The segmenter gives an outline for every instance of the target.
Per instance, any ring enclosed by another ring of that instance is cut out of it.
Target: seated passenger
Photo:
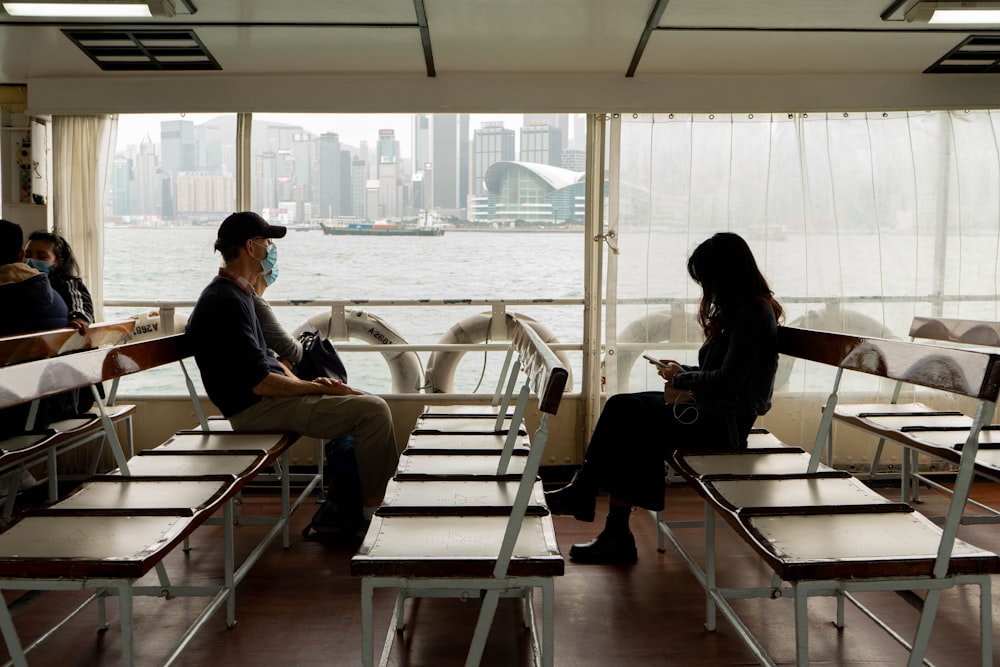
[[[30,234],[25,249],[25,263],[43,273],[47,274],[51,285],[64,301],[68,309],[68,322],[62,325],[76,329],[80,335],[85,335],[90,325],[95,321],[92,297],[79,275],[78,265],[69,243],[59,234],[41,231],[35,231]],[[93,392],[87,386],[58,395],[64,404],[60,410],[61,418],[67,418],[86,413],[94,406]],[[103,385],[97,384],[99,395],[104,396]]]
[[[261,325],[268,348],[275,352],[278,358],[288,369],[294,373],[296,367],[302,359],[303,353],[302,344],[288,333],[277,319],[270,305],[263,297],[265,290],[274,283],[278,275],[276,263],[265,272],[260,273],[254,283],[254,292],[252,296],[254,304],[254,310]]]
[[[68,316],[67,306],[52,288],[46,276],[23,262],[23,231],[19,225],[11,221],[0,219],[0,302],[5,312],[0,320],[0,335],[6,336],[66,327]],[[28,404],[0,410],[0,437],[7,437],[24,431],[29,408]],[[51,421],[61,418],[61,401],[50,398],[41,400],[34,428],[44,428]]]
[[[77,329],[81,334],[85,334],[90,324],[94,323],[94,310],[91,294],[80,277],[77,263],[71,248],[66,240],[58,234],[40,231],[30,233],[25,251],[25,263],[48,275],[52,287],[63,299],[69,311],[68,326]]]
[[[214,248],[222,254],[224,267],[203,291],[186,325],[207,394],[236,430],[290,430],[305,436],[334,440],[352,435],[361,481],[365,518],[369,518],[382,500],[387,483],[395,471],[399,456],[389,407],[381,397],[364,394],[339,381],[327,377],[305,382],[294,376],[269,351],[254,306],[254,281],[274,265],[276,251],[272,239],[285,236],[286,227],[270,225],[254,212],[237,212],[226,218],[220,226]],[[360,526],[345,526],[345,531],[355,530]]]
[[[687,366],[665,360],[657,371],[665,381],[664,391],[614,395],[607,400],[590,441],[583,465],[569,485],[545,495],[550,510],[556,514],[570,514],[583,521],[594,521],[597,490],[602,487],[610,497],[605,529],[591,542],[574,545],[569,552],[572,560],[584,563],[632,564],[638,556],[628,522],[633,505],[656,511],[664,509],[664,461],[674,450],[734,450],[747,447],[747,437],[757,417],[769,411],[777,360],[776,327],[783,313],[744,240],[734,233],[719,233],[699,245],[688,259],[688,274],[703,290],[697,318],[706,338],[698,354],[699,366]]]

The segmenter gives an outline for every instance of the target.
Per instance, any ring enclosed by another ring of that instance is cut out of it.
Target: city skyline
[[[394,129],[400,145],[402,158],[413,159],[413,144],[412,119],[416,114],[298,114],[254,113],[253,120],[299,126],[317,136],[326,132],[334,132],[339,135],[342,143],[358,147],[363,140],[373,144],[377,139],[379,129]],[[218,117],[224,114],[202,114],[176,113],[172,114],[123,114],[119,116],[117,142],[119,147],[140,144],[147,133],[154,144],[159,144],[160,121],[187,120],[199,125]],[[472,140],[472,132],[481,128],[482,123],[502,122],[505,128],[514,130],[517,135],[524,124],[524,114],[468,114],[470,135],[467,139]],[[583,114],[569,114],[571,120],[569,127],[568,145],[582,146],[583,138],[575,136],[582,128],[582,123],[576,122]]]
[[[565,222],[576,218],[584,151],[572,148],[571,125],[576,136],[581,136],[585,117],[566,114],[507,115],[421,114],[360,117],[353,115],[254,114],[251,137],[251,206],[265,215],[300,222],[336,219],[398,219],[431,213],[438,217],[479,222]],[[120,116],[109,214],[126,221],[134,218],[197,223],[234,206],[235,193],[237,117],[231,113]],[[493,144],[492,135],[502,138],[502,147]]]

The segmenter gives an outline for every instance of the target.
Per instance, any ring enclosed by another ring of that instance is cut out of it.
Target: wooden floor
[[[556,665],[579,667],[619,665],[751,665],[757,663],[723,618],[716,632],[704,630],[704,598],[701,588],[674,552],[657,553],[654,525],[647,512],[637,512],[631,519],[641,558],[633,567],[583,566],[567,561],[566,574],[556,582]],[[181,655],[180,663],[221,667],[240,665],[360,665],[360,582],[347,574],[353,549],[303,541],[295,531],[290,550],[274,544],[237,590],[237,627],[227,630],[223,613],[217,613]],[[388,664],[415,667],[461,664],[477,608],[476,601],[422,600],[407,607],[408,628]],[[831,624],[833,605],[824,598],[811,606],[811,663],[818,665],[905,665],[906,652],[848,604],[847,627],[840,632]],[[118,665],[121,657],[116,605],[109,604],[110,630],[97,634],[95,611],[89,608],[29,655],[31,665]],[[946,591],[927,657],[937,666],[978,664],[978,597],[974,590]],[[201,601],[189,599],[150,599],[137,601],[137,665],[157,665],[201,608]],[[737,605],[779,664],[795,663],[790,600],[757,600]],[[513,601],[503,601],[493,627],[483,665],[506,666],[530,664],[529,646]],[[190,554],[175,553],[166,562],[171,571],[181,573],[174,583],[192,583],[216,578],[221,538],[219,527],[204,527],[195,537]],[[718,533],[726,580],[769,582],[769,575],[743,543],[725,528]],[[85,598],[78,593],[50,593],[15,619],[23,640],[32,640],[59,614]],[[917,612],[889,593],[868,594],[866,600],[893,618],[907,637],[915,626]],[[702,505],[691,490],[680,487],[668,489],[668,507],[672,518],[701,518]],[[564,555],[572,543],[589,539],[601,525],[580,523],[568,517],[557,517],[556,528]],[[1000,552],[1000,533],[995,526],[964,526],[959,537]],[[379,591],[376,598],[377,634],[383,637],[392,602],[389,592]],[[980,484],[972,495],[1000,505],[1000,485]],[[944,509],[946,502],[941,495],[927,491],[924,509],[929,515]],[[264,528],[240,527],[236,533],[245,550]],[[276,505],[276,494],[258,492],[247,495],[245,503]],[[300,531],[314,509],[305,506],[293,520]],[[1000,622],[1000,613],[994,600],[994,629]],[[994,649],[994,662],[1000,665],[1000,645]],[[696,530],[687,544],[698,545]]]

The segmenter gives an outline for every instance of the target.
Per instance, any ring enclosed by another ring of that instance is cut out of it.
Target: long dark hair
[[[709,342],[725,327],[727,312],[750,301],[757,300],[768,303],[774,311],[775,318],[780,321],[783,315],[783,308],[775,299],[767,281],[760,271],[749,247],[743,238],[732,232],[719,232],[700,244],[689,257],[687,266],[690,277],[702,287],[703,292],[698,313],[698,322]]]
[[[50,274],[58,278],[79,277],[79,268],[71,248],[66,240],[59,234],[41,231],[33,231],[28,238],[28,242],[34,240],[53,243],[53,251],[58,263],[50,269]]]

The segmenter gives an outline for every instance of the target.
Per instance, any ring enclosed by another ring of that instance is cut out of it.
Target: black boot
[[[572,515],[579,521],[593,522],[595,517],[597,485],[589,480],[581,468],[574,476],[573,480],[566,486],[554,491],[545,493],[545,500],[550,513],[558,515]]]
[[[604,530],[592,541],[582,544],[573,545],[569,552],[570,559],[577,563],[594,564],[631,565],[637,561],[637,552],[633,535],[628,531],[621,533],[614,533]]]

